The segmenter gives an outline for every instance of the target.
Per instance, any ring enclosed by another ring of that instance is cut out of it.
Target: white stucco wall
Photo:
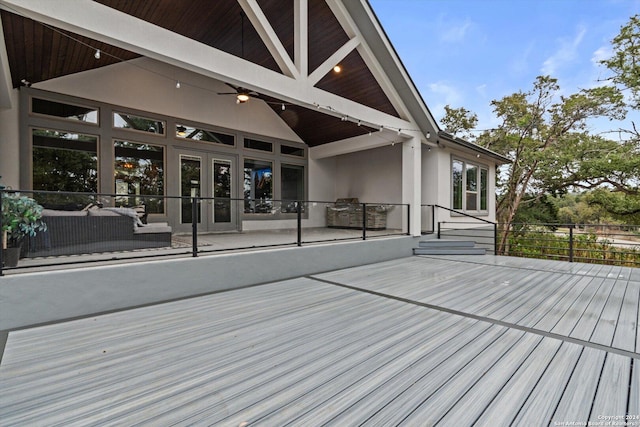
[[[254,98],[244,104],[236,104],[236,97],[232,95],[218,95],[218,93],[234,92],[233,88],[221,82],[210,79],[146,58],[140,58],[135,60],[62,77],[33,85],[37,88],[136,109],[213,125],[286,140],[302,142],[300,138],[292,131],[265,102]],[[178,80],[181,84],[180,90],[175,87]]]
[[[11,108],[7,109],[0,109],[0,177],[1,175],[0,184],[14,188],[19,188],[19,167],[20,163],[19,152],[19,90],[13,89],[11,95]]]
[[[362,203],[402,203],[402,148],[400,144],[396,144],[349,154],[338,156],[336,162],[335,180],[336,184],[336,198],[350,198],[357,197]]]

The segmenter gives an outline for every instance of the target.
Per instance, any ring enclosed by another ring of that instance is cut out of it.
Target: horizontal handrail
[[[496,223],[492,221],[488,220],[465,213],[465,212],[449,208],[436,204],[428,204],[424,205],[420,205],[424,207],[427,206],[433,206],[437,208],[441,209],[458,214],[459,215],[475,219],[482,222],[494,225]]]
[[[21,266],[5,267],[4,251],[0,251],[0,277],[7,269],[81,263],[111,259],[130,259],[192,254],[195,258],[200,253],[253,248],[263,248],[336,241],[374,238],[410,234],[410,205],[406,203],[303,200],[290,199],[160,195],[26,190],[2,188],[0,192],[2,203],[13,195],[27,196],[48,210],[42,217],[48,228],[29,235],[12,237],[12,255],[22,241],[20,256],[30,258]],[[247,244],[246,233],[225,233],[246,229],[262,232],[258,240]],[[67,255],[104,254],[99,256],[86,257],[73,261]],[[270,233],[275,227],[287,232]],[[268,220],[276,220],[273,227]],[[227,219],[216,219],[218,214]]]

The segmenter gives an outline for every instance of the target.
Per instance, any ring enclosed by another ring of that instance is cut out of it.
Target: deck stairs
[[[414,255],[486,255],[486,248],[477,247],[474,241],[453,240],[439,239],[430,239],[419,242],[419,247],[413,249]]]

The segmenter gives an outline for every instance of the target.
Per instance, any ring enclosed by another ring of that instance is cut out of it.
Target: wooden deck
[[[624,421],[625,415],[640,416],[640,331],[639,327],[640,269],[488,256],[416,257],[398,260],[34,328],[9,332],[0,370],[0,425],[229,425],[409,425],[563,425],[611,420]],[[640,425],[640,418],[626,420],[628,425]]]

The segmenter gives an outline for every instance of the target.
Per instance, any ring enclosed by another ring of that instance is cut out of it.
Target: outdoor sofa
[[[137,211],[130,208],[104,208],[92,207],[78,211],[50,210],[46,208],[43,212],[43,220],[47,226],[47,231],[40,232],[34,237],[28,239],[25,246],[23,256],[28,257],[56,256],[132,250],[150,248],[171,247],[171,227],[166,223],[157,223],[143,224]]]

